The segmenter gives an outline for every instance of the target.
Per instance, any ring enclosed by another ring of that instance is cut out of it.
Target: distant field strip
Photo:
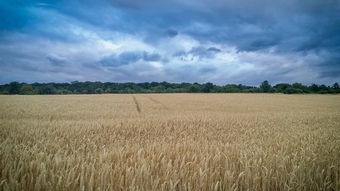
[[[135,104],[136,108],[136,110],[139,112],[137,113],[141,113],[141,109],[139,104],[135,96],[133,96],[133,100]]]
[[[155,191],[288,191],[340,191],[340,95],[292,95],[270,94],[134,94],[130,95],[114,94],[100,95],[66,95],[30,96],[12,95],[0,96],[0,190],[55,191],[72,190]]]

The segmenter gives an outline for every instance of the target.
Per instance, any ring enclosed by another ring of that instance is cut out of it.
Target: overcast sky
[[[281,82],[300,82],[306,84],[317,83],[332,84],[340,81],[340,0],[172,0],[32,0],[0,0],[0,84],[13,81],[26,82],[56,82],[87,81],[137,82],[154,81],[183,82],[212,82],[218,84],[235,83],[258,85],[261,81],[266,80],[273,84]]]

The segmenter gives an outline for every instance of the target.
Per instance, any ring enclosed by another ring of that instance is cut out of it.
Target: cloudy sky
[[[13,81],[26,82],[54,82],[87,81],[137,82],[154,81],[183,82],[212,82],[217,84],[236,83],[257,85],[264,80],[268,80],[273,84],[281,82],[322,83],[330,85],[340,81],[340,0],[172,0],[40,0],[0,0],[0,84]]]

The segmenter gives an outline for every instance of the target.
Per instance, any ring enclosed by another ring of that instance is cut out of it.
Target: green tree
[[[274,88],[279,92],[284,93],[284,92],[286,89],[291,87],[291,85],[287,83],[279,83],[281,84],[277,84],[272,88]]]
[[[318,85],[316,84],[312,84],[310,87],[311,91],[314,93],[315,93],[319,92],[320,89]]]
[[[301,89],[299,90],[303,91],[303,93],[310,93],[310,91],[308,87],[300,83],[295,83],[291,85],[293,86],[292,87],[296,89]]]
[[[20,88],[20,94],[29,95],[31,95],[35,93],[33,89],[32,85],[28,84],[23,84]]]
[[[189,92],[193,93],[197,93],[201,91],[201,89],[199,85],[197,84],[192,84],[189,88]]]
[[[9,85],[9,86],[8,90],[9,94],[19,94],[20,90],[20,84],[17,82],[11,82]]]
[[[330,88],[328,88],[325,84],[324,86],[323,84],[319,86],[319,90],[320,88],[319,93],[324,94],[331,93],[329,92]]]
[[[49,84],[48,85],[44,85],[40,88],[39,93],[42,94],[54,94],[58,93],[56,91],[56,89],[53,85]]]
[[[101,88],[97,88],[95,91],[96,94],[100,94],[104,93],[104,90]]]
[[[303,90],[296,88],[290,87],[284,90],[284,94],[300,94],[304,93]]]
[[[207,93],[211,92],[213,90],[214,86],[212,83],[208,82],[208,83],[203,84],[202,92]]]
[[[271,86],[267,80],[266,80],[262,82],[260,86],[260,88],[262,91],[263,92],[267,93],[271,90]]]
[[[238,92],[251,93],[266,92],[273,93],[277,92],[288,93],[323,93],[327,94],[332,93],[340,93],[339,83],[334,83],[333,86],[319,85],[313,84],[308,87],[299,83],[290,84],[286,83],[277,84],[272,87],[266,79],[259,87],[247,86],[240,84],[215,85],[211,83],[200,84],[198,83],[172,83],[164,82],[124,83],[116,83],[108,82],[104,83],[100,82],[92,82],[88,81],[84,82],[58,83],[34,83],[30,84],[14,82],[8,84],[0,85],[0,94],[76,94],[111,93],[153,93],[157,92],[162,93],[174,93],[193,92],[216,93],[226,92],[227,93]]]
[[[228,85],[224,85],[223,88],[223,92],[230,93],[235,93],[240,91],[238,88],[238,86],[234,84],[226,84]]]

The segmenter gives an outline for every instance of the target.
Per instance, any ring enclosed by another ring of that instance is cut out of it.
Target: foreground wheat
[[[229,94],[179,94],[161,95],[153,94],[139,95],[87,95],[53,96],[0,96],[0,190],[340,190],[340,95],[297,95]]]

